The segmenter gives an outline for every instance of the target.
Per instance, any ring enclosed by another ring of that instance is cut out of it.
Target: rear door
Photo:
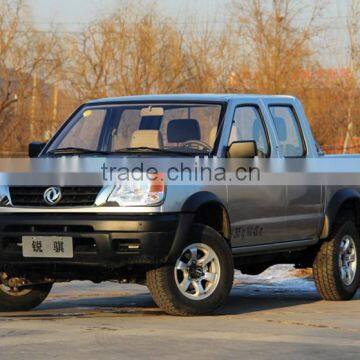
[[[306,129],[306,119],[300,117],[296,110],[296,103],[269,103],[268,105],[277,135],[280,155],[285,158],[286,167],[301,172],[306,171],[306,160],[312,156],[309,141],[313,141],[309,134],[305,135],[303,127]],[[286,217],[287,241],[299,240],[312,239],[317,236],[321,219],[322,209],[322,186],[309,183],[298,185],[286,184]]]

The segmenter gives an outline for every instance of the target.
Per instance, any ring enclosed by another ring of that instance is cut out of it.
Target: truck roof
[[[182,101],[221,102],[227,102],[234,99],[259,99],[257,98],[271,99],[275,98],[282,99],[294,99],[294,96],[282,95],[270,95],[248,94],[165,94],[161,95],[140,95],[132,96],[116,97],[97,99],[89,101],[87,104],[99,104],[106,103],[129,102],[143,102],[162,101],[166,102],[171,101]]]

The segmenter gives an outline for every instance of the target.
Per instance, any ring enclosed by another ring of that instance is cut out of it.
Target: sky
[[[32,10],[35,21],[42,23],[54,22],[67,23],[70,27],[76,23],[87,23],[102,14],[109,14],[117,5],[121,4],[122,0],[26,0]],[[158,0],[159,7],[166,14],[172,16],[177,16],[181,13],[189,11],[195,14],[204,16],[209,15],[211,17],[217,13],[222,4],[226,2],[221,0]],[[135,2],[138,0],[132,0]]]
[[[94,20],[102,15],[110,14],[123,0],[25,0],[32,11],[33,20],[39,28],[46,29],[50,23],[59,24],[67,30],[72,31],[76,31],[86,24]],[[323,14],[324,18],[330,25],[330,29],[319,42],[319,46],[326,45],[327,49],[323,50],[323,60],[330,66],[343,66],[346,61],[346,49],[347,45],[346,41],[345,18],[347,6],[349,0],[327,0],[328,4],[325,9]],[[219,21],[219,24],[224,23],[225,19],[224,11],[228,6],[230,0],[157,0],[160,10],[166,15],[175,17],[179,23],[185,22],[188,14],[195,16],[197,22],[204,22],[208,19]],[[143,0],[143,3],[152,2],[152,0]],[[307,1],[311,3],[314,0],[303,0],[305,4]],[[139,0],[130,0],[139,3]]]
[[[55,22],[68,23],[70,26],[75,23],[86,23],[94,19],[101,14],[109,14],[117,5],[121,4],[124,0],[26,0],[33,12],[35,20],[41,23]],[[198,17],[215,16],[222,15],[224,9],[231,0],[157,0],[158,5],[164,13],[181,18],[181,14],[189,12],[194,14]],[[349,0],[328,0],[328,4],[324,13],[325,16],[335,16],[336,14],[345,15],[347,4]],[[144,3],[152,1],[150,0],[143,0]],[[139,0],[132,0],[135,4]],[[304,0],[304,2],[309,1],[313,0]]]

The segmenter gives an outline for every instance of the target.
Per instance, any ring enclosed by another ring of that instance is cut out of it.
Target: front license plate
[[[70,237],[48,236],[22,236],[22,251],[24,257],[51,258],[73,258],[73,239]]]

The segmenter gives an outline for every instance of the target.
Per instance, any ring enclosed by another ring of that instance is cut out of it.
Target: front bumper
[[[103,214],[46,214],[42,213],[34,214],[0,214],[0,266],[34,264],[76,264],[120,267],[131,264],[160,264],[166,262],[173,246],[179,226],[180,214],[139,214],[135,215]],[[73,237],[74,257],[70,259],[25,258],[22,255],[22,236],[30,236],[64,236]]]

